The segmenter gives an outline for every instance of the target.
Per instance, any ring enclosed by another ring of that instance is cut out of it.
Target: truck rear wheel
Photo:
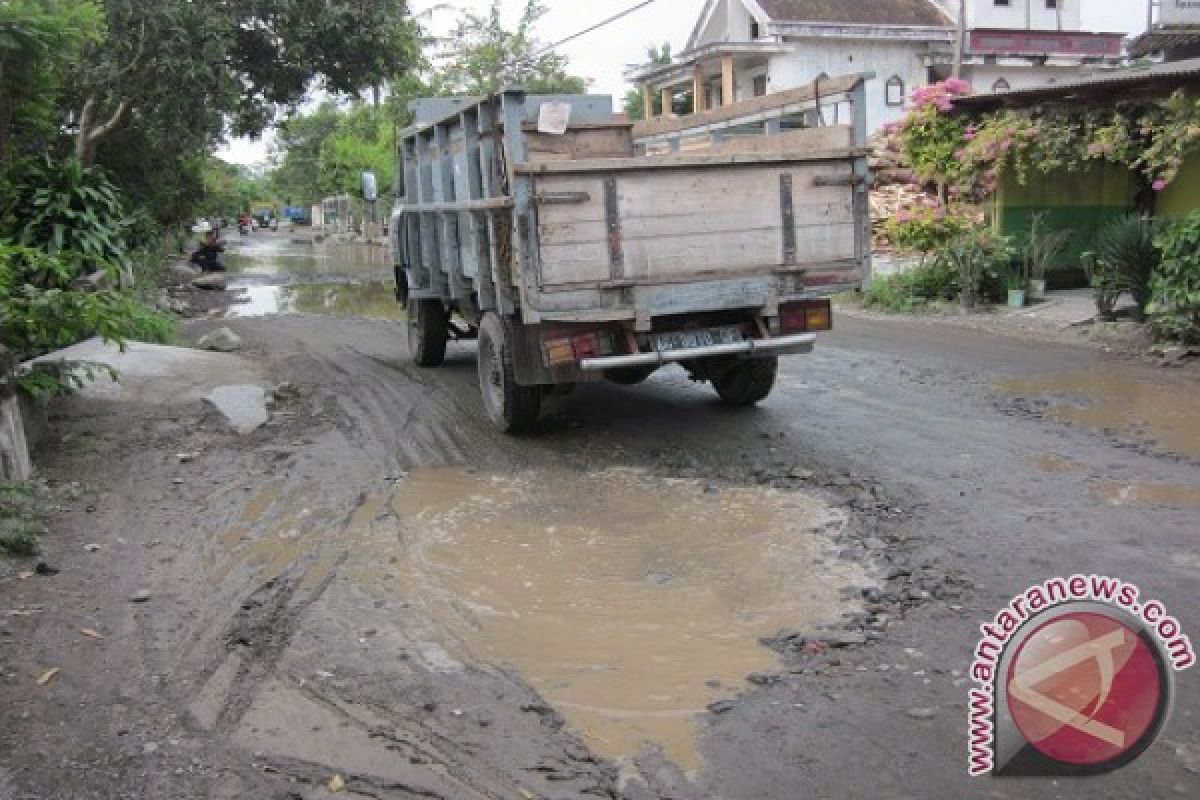
[[[416,299],[410,298],[407,305],[408,329],[408,341],[410,353],[416,364],[421,367],[436,367],[444,364],[448,337],[448,315],[441,301],[434,299]]]
[[[774,387],[777,375],[779,362],[777,357],[741,361],[711,380],[723,403],[733,407],[746,407],[755,405],[768,397]]]
[[[537,423],[540,414],[542,394],[540,387],[524,387],[515,381],[513,339],[505,322],[493,312],[484,316],[479,331],[478,368],[479,382],[485,411],[494,424],[504,433],[513,434],[527,431]]]

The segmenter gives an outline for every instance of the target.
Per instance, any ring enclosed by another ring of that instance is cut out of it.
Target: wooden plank
[[[676,171],[629,172],[621,176],[618,187],[625,276],[634,279],[669,279],[701,272],[732,271],[853,260],[855,255],[855,224],[853,192],[849,186],[815,186],[822,179],[853,174],[851,163],[789,164],[790,169],[753,165],[734,171],[715,171],[699,168]],[[602,280],[609,260],[609,228],[603,205],[602,177],[566,175],[537,178],[538,192],[576,192],[589,194],[588,202],[566,205],[544,206],[538,211],[542,285],[577,284]],[[791,235],[785,235],[780,189],[781,176],[790,176],[793,188]]]
[[[854,158],[865,156],[867,151],[858,149],[837,149],[800,153],[705,154],[626,158],[593,159],[537,164],[522,162],[513,165],[516,173],[541,175],[560,174],[580,174],[590,172],[648,172],[696,167],[708,168],[776,164],[795,164],[813,162],[839,162],[849,165]]]
[[[829,126],[818,128],[810,128],[785,132],[774,135],[742,136],[729,138],[720,142],[710,142],[705,152],[713,154],[774,154],[783,155],[849,149],[853,147],[853,128],[849,126]]]
[[[681,117],[663,117],[644,120],[636,124],[633,131],[635,139],[683,131],[705,125],[731,121],[740,117],[754,115],[805,102],[812,102],[816,97],[812,84],[798,88],[751,99],[697,114]],[[860,74],[833,78],[819,83],[821,97],[850,92],[864,80]]]

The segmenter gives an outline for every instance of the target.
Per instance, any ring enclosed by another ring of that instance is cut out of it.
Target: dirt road
[[[976,782],[966,777],[966,674],[980,624],[1024,587],[1059,574],[1099,572],[1136,582],[1200,636],[1200,421],[1195,373],[1154,370],[1088,349],[1042,345],[933,324],[844,318],[813,356],[787,361],[778,391],[760,410],[731,414],[681,372],[664,372],[637,389],[586,385],[557,405],[537,436],[505,439],[482,422],[471,344],[452,345],[446,368],[421,372],[407,362],[402,323],[362,317],[384,307],[374,290],[342,288],[331,269],[283,261],[296,248],[279,240],[253,246],[266,270],[246,267],[260,311],[309,312],[190,324],[189,338],[228,323],[246,340],[246,357],[279,388],[268,426],[240,437],[204,404],[142,405],[75,398],[55,410],[52,439],[36,458],[62,506],[51,516],[46,558],[61,573],[21,579],[10,564],[0,583],[0,798],[319,798],[346,794],[385,798],[730,798],[1194,797],[1200,795],[1200,672],[1181,673],[1173,717],[1156,747],[1122,772],[1085,782]],[[371,263],[354,273],[366,281],[382,278]]]

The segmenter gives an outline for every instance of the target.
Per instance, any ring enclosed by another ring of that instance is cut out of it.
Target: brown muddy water
[[[263,487],[219,545],[208,574],[219,581],[238,568],[254,570],[257,580],[274,577],[303,556],[313,562],[303,583],[316,586],[332,576],[370,598],[400,599],[433,630],[452,660],[513,668],[566,718],[568,725],[598,753],[622,762],[651,742],[687,771],[702,765],[697,743],[699,717],[710,703],[742,692],[748,674],[778,670],[778,658],[758,641],[783,629],[811,631],[851,610],[838,590],[868,583],[859,567],[839,561],[824,532],[845,524],[845,516],[815,496],[757,488],[726,488],[713,493],[698,481],[662,479],[631,468],[588,473],[550,468],[505,475],[433,468],[412,473],[389,496],[370,498],[345,530],[320,509],[295,502],[308,492],[281,493],[278,486]],[[371,525],[382,516],[392,516],[394,528],[382,532]]]
[[[1090,488],[1092,495],[1099,500],[1113,506],[1132,507],[1200,508],[1200,486],[1147,483],[1129,483],[1105,481],[1093,483]]]
[[[1056,421],[1092,430],[1111,431],[1122,437],[1153,440],[1160,449],[1200,460],[1200,403],[1193,389],[1163,373],[1157,374],[1123,365],[1110,364],[1090,371],[1055,374],[1005,381],[998,388],[1010,396],[1044,399],[1051,404],[1046,416]]]
[[[405,314],[395,299],[390,254],[386,247],[375,245],[326,243],[318,244],[276,233],[257,233],[232,242],[224,259],[230,275],[230,289],[241,296],[228,312],[230,317],[257,317],[281,314],[314,314],[338,317],[355,317],[402,320]]]

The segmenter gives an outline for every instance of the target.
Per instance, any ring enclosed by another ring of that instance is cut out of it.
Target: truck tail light
[[[614,336],[608,330],[595,330],[564,335],[558,332],[543,338],[543,354],[547,367],[558,367],[574,365],[586,358],[609,356],[615,354]]]
[[[782,333],[787,334],[816,332],[833,330],[833,317],[832,304],[829,299],[818,299],[788,304],[780,306],[780,325]]]

